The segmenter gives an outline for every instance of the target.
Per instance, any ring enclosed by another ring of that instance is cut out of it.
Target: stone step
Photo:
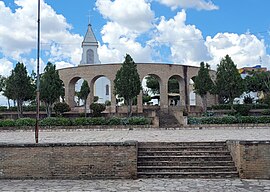
[[[229,151],[139,151],[138,155],[141,156],[196,156],[201,155],[214,157],[217,156],[221,156],[230,155]]]
[[[157,172],[159,173],[153,172],[138,172],[138,177],[141,178],[216,178],[214,179],[221,178],[235,178],[239,177],[238,172],[234,171],[232,171],[230,172],[191,172]]]
[[[225,142],[144,142],[138,144],[138,177],[141,178],[233,178],[238,177],[238,173],[227,146]]]
[[[164,172],[204,172],[202,173],[207,172],[229,172],[236,171],[236,168],[233,166],[138,166],[138,172],[159,172],[157,173]]]
[[[154,160],[144,161],[140,161],[138,162],[138,166],[235,166],[234,162],[232,161],[185,161],[187,162],[179,161],[155,161],[155,158]]]
[[[212,151],[217,150],[228,151],[228,150],[227,146],[155,146],[151,147],[140,147],[137,149],[141,152],[148,151]]]
[[[140,142],[138,146],[140,148],[138,149],[146,147],[148,148],[157,147],[178,146],[186,146],[191,147],[196,146],[200,146],[204,147],[209,146],[222,146],[227,147],[226,142]]]
[[[138,160],[139,162],[150,161],[154,160],[157,161],[157,160],[160,161],[195,161],[195,160],[199,162],[204,161],[231,161],[231,156],[225,155],[214,156],[204,155],[180,155],[170,156],[166,156],[162,155],[164,156],[138,156]]]

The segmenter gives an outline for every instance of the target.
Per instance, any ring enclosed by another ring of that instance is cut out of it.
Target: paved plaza
[[[185,129],[175,129],[177,130],[169,129],[170,130],[162,129],[145,129],[123,130],[91,130],[87,129],[71,130],[44,130],[39,132],[39,143],[70,143],[77,142],[81,143],[96,142],[119,142],[131,140],[134,140],[142,142],[143,141],[185,142],[194,141],[215,141],[238,140],[270,140],[270,128],[231,128],[219,128],[197,129],[193,128]],[[0,143],[35,143],[35,135],[33,131],[0,131]]]
[[[103,192],[130,192],[134,191],[153,192],[179,191],[184,192],[246,192],[270,192],[270,180],[261,180],[221,179],[213,180],[205,179],[140,179],[136,180],[50,180],[0,180],[0,192],[15,191],[21,192],[36,191],[70,191],[75,192],[80,191]],[[214,141],[237,140],[270,140],[270,128],[225,128],[193,129],[177,129],[176,130],[156,129],[112,130],[89,130],[85,129],[75,130],[44,130],[39,132],[39,143],[70,143],[77,142],[81,143],[98,142],[118,142],[130,140],[145,141],[177,141],[181,142],[196,141]],[[35,140],[33,131],[0,131],[0,143],[34,143]]]
[[[0,192],[7,192],[14,191],[18,192],[47,191],[53,192],[55,191],[68,192],[66,191],[75,192],[85,191],[98,192],[140,192],[138,191],[147,192],[207,192],[270,192],[270,181],[264,180],[242,180],[238,179],[234,180],[218,179],[219,180],[196,179],[139,179],[137,180],[24,180],[26,181],[18,180],[8,180],[0,181]]]

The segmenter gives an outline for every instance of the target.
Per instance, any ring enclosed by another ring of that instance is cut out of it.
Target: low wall
[[[133,141],[129,142],[109,143],[69,143],[47,144],[0,144],[0,179],[96,179],[100,178],[119,179],[137,178],[137,142]]]
[[[270,179],[270,140],[268,141],[227,141],[227,144],[232,156],[240,176],[243,179]]]

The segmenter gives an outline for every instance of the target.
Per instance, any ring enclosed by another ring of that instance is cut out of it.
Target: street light
[[[35,133],[35,139],[36,143],[38,143],[38,139],[39,123],[39,117],[40,99],[40,78],[39,71],[40,53],[40,0],[38,0],[38,21],[37,19],[38,25],[38,30],[37,47],[37,74],[36,91],[36,102],[37,106],[36,111],[36,116]]]

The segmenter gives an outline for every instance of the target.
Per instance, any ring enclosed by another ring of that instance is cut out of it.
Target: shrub
[[[252,124],[262,123],[267,124],[265,123],[270,123],[270,116],[261,116],[257,117],[253,116],[240,116],[236,117],[232,116],[226,116],[224,117],[212,117],[196,118],[194,117],[188,118],[188,124],[231,124],[244,123],[248,123]]]
[[[18,127],[25,126],[35,126],[36,122],[36,120],[31,118],[19,118],[21,119],[17,119],[15,122],[15,126],[20,126]]]
[[[268,105],[269,107],[270,105],[270,94],[266,94],[265,98],[263,99],[263,103]]]
[[[59,103],[55,103],[53,108],[56,114],[56,116],[62,116],[64,112],[67,112],[71,110],[68,104],[64,102],[57,102]]]
[[[49,118],[45,118],[40,121],[40,125],[43,126],[68,126],[72,125],[72,121],[70,119],[66,118],[52,117],[47,117]]]
[[[81,118],[76,118],[72,120],[72,124],[76,126],[80,126],[80,125],[84,126],[85,125],[89,125],[88,121],[86,120],[89,118],[83,117],[79,117]]]
[[[242,116],[248,116],[250,109],[252,109],[252,105],[248,104],[237,104],[239,105],[234,105],[234,109],[236,110],[236,113]]]
[[[90,105],[90,109],[93,110],[93,116],[96,117],[100,117],[101,116],[101,112],[103,112],[106,108],[107,107],[103,104],[99,103],[93,103]]]
[[[14,127],[15,125],[15,121],[12,119],[6,119],[4,120],[0,120],[0,127]]]
[[[231,106],[227,104],[221,104],[219,105],[214,105],[213,104],[212,109],[217,110],[230,110],[231,108]],[[252,108],[250,109],[267,109],[270,107],[266,104],[250,104],[248,105]],[[241,105],[239,104],[235,104],[234,103],[233,108],[236,109],[238,105]],[[246,104],[241,104],[244,105]]]
[[[94,117],[92,118],[87,118],[87,123],[88,121],[89,125],[106,125],[107,123],[106,119],[103,117]]]
[[[122,120],[121,119],[116,117],[113,117],[107,120],[107,122],[108,125],[121,125],[122,124]]]
[[[105,106],[111,106],[111,101],[107,100],[105,102]]]
[[[0,106],[0,111],[7,111],[8,110],[6,106]]]
[[[128,124],[131,125],[146,125],[151,123],[151,122],[148,118],[142,117],[132,117],[128,119]]]
[[[264,114],[262,115],[270,115],[270,109],[266,109],[260,113]]]
[[[188,124],[195,124],[193,125],[197,124],[201,124],[201,118],[192,117],[188,117]]]

